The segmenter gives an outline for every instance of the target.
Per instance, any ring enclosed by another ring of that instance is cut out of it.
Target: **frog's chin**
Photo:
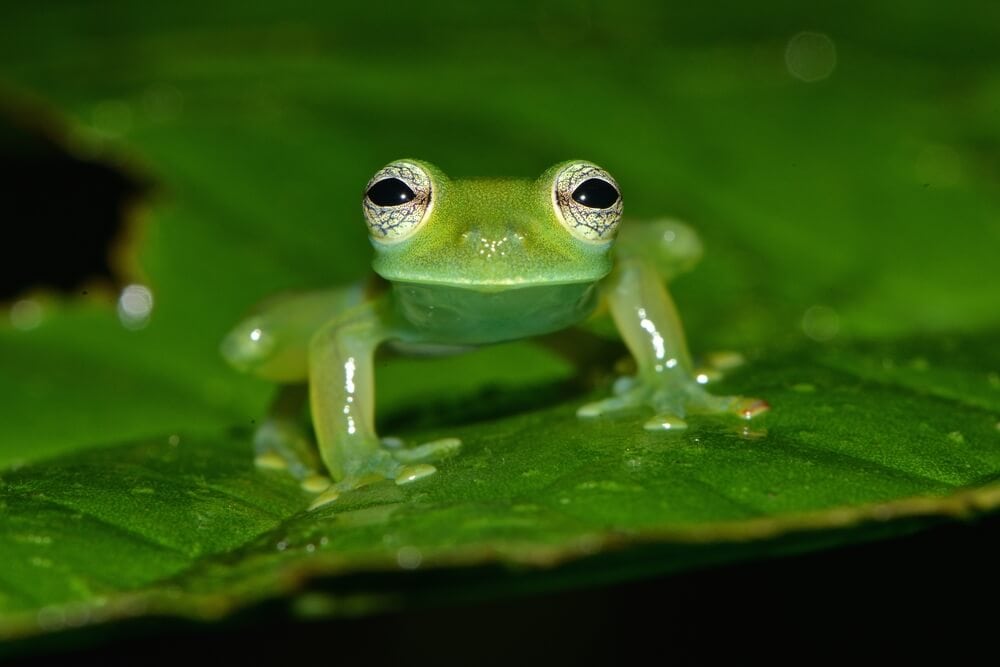
[[[479,282],[466,284],[407,282],[394,282],[392,286],[393,299],[397,312],[419,332],[422,340],[445,344],[479,345],[545,334],[572,326],[590,315],[597,303],[598,289],[593,281],[501,284]]]

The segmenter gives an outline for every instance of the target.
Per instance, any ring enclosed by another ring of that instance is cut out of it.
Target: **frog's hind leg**
[[[306,424],[304,412],[308,397],[306,384],[291,384],[280,387],[267,416],[255,431],[253,441],[256,465],[261,468],[285,470],[299,480],[306,490],[319,491],[329,486],[330,480],[320,473],[321,463]]]

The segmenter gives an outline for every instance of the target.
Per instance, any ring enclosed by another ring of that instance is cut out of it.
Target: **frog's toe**
[[[407,464],[439,460],[458,452],[461,447],[461,439],[450,437],[428,442],[414,447],[406,448],[401,447],[391,452],[396,461]]]
[[[733,411],[739,416],[747,420],[751,419],[770,410],[770,404],[761,399],[745,397],[738,397],[733,407]]]
[[[765,401],[760,399],[740,396],[716,396],[702,391],[692,396],[688,403],[689,411],[704,414],[732,414],[748,420],[769,410],[771,406]]]
[[[396,484],[401,485],[410,483],[433,474],[438,470],[435,466],[425,463],[419,463],[417,464],[407,465],[402,467],[395,479]]]
[[[302,479],[300,483],[301,488],[306,491],[312,493],[319,493],[328,489],[333,483],[329,477],[319,474],[311,474]]]
[[[738,368],[746,363],[746,358],[741,353],[734,351],[727,351],[718,351],[708,354],[705,361],[708,368],[720,373]]]
[[[635,405],[628,397],[628,393],[623,393],[612,397],[598,401],[585,404],[581,406],[577,409],[577,416],[583,418],[594,418],[628,409]]]
[[[340,497],[342,490],[337,485],[333,485],[316,497],[310,505],[308,509],[310,511],[320,508],[335,501]]]
[[[319,468],[319,461],[314,446],[302,427],[292,421],[281,419],[267,419],[258,428],[254,434],[253,442],[255,455],[255,464],[260,468],[274,470],[285,470],[300,481],[316,475]]]

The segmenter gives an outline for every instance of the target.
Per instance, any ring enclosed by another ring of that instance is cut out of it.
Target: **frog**
[[[612,396],[580,405],[575,412],[581,420],[595,420],[638,410],[652,413],[642,424],[647,431],[683,431],[692,415],[722,413],[749,420],[771,408],[765,401],[750,397],[714,395],[704,385],[705,375],[696,372],[667,282],[693,267],[703,253],[699,237],[688,225],[668,218],[623,224],[623,201],[618,183],[606,169],[586,160],[566,160],[547,169],[537,178],[452,178],[429,161],[400,158],[381,168],[368,180],[362,199],[363,215],[374,254],[371,275],[355,284],[272,298],[236,326],[221,343],[222,356],[235,368],[280,385],[267,418],[258,426],[253,438],[258,467],[286,469],[326,503],[349,491],[384,479],[406,485],[437,472],[435,464],[461,450],[459,438],[443,438],[412,446],[376,434],[374,407],[374,354],[384,345],[404,354],[451,354],[518,339],[538,340],[609,315],[634,362],[635,372],[615,383]],[[313,434],[303,418],[308,403]]]

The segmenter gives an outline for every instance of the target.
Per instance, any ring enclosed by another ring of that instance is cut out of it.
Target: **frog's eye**
[[[428,216],[431,206],[432,185],[430,177],[424,169],[412,162],[400,161],[390,164],[378,171],[367,184],[363,204],[363,208],[370,235],[376,240],[389,243],[403,240],[411,235]]]
[[[585,162],[575,162],[567,165],[556,175],[553,187],[553,197],[554,207],[560,220],[575,237],[592,242],[605,242],[614,238],[622,213],[622,198],[617,184],[608,172],[593,164]]]

